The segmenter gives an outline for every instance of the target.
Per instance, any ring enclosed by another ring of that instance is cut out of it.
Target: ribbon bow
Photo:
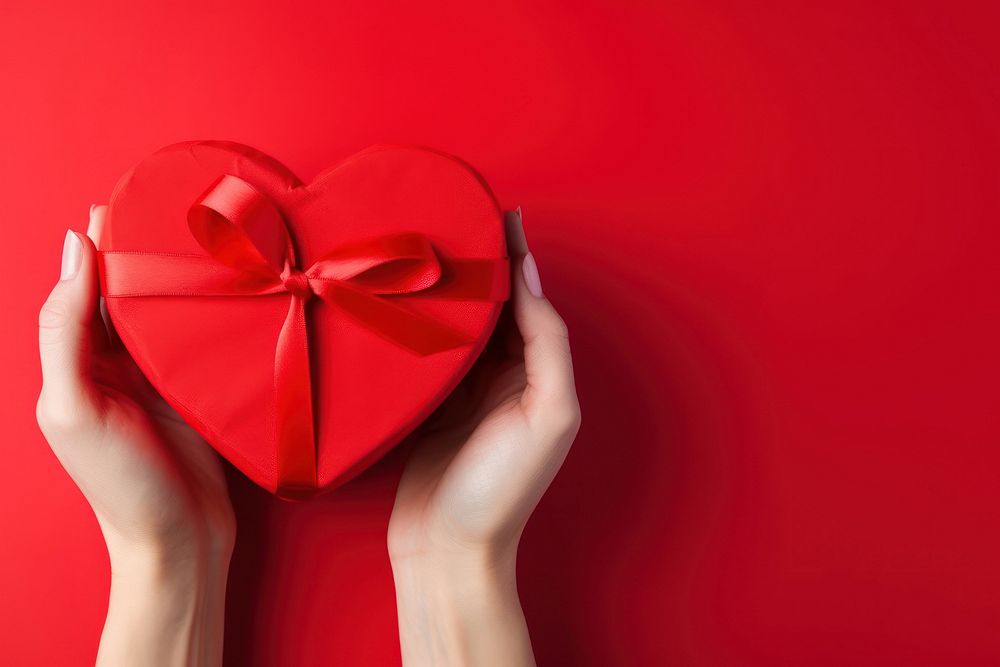
[[[504,301],[509,289],[507,259],[449,259],[443,264],[428,238],[418,233],[399,233],[337,247],[304,270],[299,267],[287,227],[273,203],[246,181],[228,174],[218,179],[188,211],[189,230],[208,255],[103,250],[99,256],[101,291],[106,298],[150,296],[254,296],[289,294],[288,310],[276,342],[274,366],[276,401],[278,496],[304,497],[317,488],[317,463],[307,326],[306,303],[315,296],[380,336],[421,356],[469,345],[473,339],[449,325],[398,305],[397,297],[416,296],[447,299]]]

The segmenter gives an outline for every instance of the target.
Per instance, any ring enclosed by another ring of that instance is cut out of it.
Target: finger
[[[512,308],[504,308],[498,321],[495,331],[499,341],[498,347],[507,359],[523,361],[524,344],[513,315]],[[511,269],[516,273],[517,269],[516,262],[528,252],[526,240],[521,218],[521,208],[517,207],[514,211],[507,211],[504,216],[508,253],[511,258]]]
[[[93,244],[87,236],[70,230],[65,237],[60,279],[41,308],[39,315],[39,346],[43,379],[42,393],[54,401],[53,405],[76,405],[78,400],[89,395],[89,356],[93,340],[92,326],[97,315],[97,289],[95,251]]]
[[[108,207],[104,205],[91,205],[89,223],[87,231],[87,235],[92,241],[95,247],[100,249],[102,237],[105,229]],[[120,347],[120,342],[108,312],[105,298],[102,295],[99,299],[99,310],[106,334],[108,345],[114,348]]]
[[[514,317],[524,343],[524,357],[527,386],[522,397],[522,406],[530,412],[547,412],[551,409],[573,412],[577,411],[575,384],[567,329],[566,324],[543,293],[536,262],[527,248],[519,209],[507,215],[508,245],[515,257],[512,281],[512,293]]]
[[[99,248],[105,225],[108,207],[104,205],[91,204],[88,226],[86,234],[94,244],[95,248]]]
[[[520,257],[528,253],[527,243],[522,221],[522,215],[521,208],[517,207],[514,211],[505,212],[505,229],[507,241],[508,251],[511,256]]]

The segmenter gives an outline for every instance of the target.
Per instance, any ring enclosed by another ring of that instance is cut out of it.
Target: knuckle
[[[55,402],[44,390],[40,395],[36,404],[36,420],[43,434],[48,438],[59,437],[71,433],[76,433],[88,427],[90,423],[83,410],[64,401]]]
[[[42,306],[39,312],[38,319],[38,324],[40,329],[48,339],[57,338],[70,320],[70,310],[67,303],[63,299],[54,297],[50,297]]]
[[[552,401],[546,413],[546,421],[549,431],[554,435],[560,437],[575,436],[580,427],[582,418],[579,403],[575,396],[564,396]]]
[[[569,337],[569,332],[568,327],[564,319],[556,313],[550,326],[550,331],[553,336],[568,341]]]
[[[575,432],[579,430],[582,420],[582,414],[578,400],[574,397],[569,400],[563,410],[564,427],[567,432]]]

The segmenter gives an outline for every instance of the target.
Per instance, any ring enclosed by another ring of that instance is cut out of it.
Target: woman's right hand
[[[566,324],[542,292],[538,270],[527,246],[519,210],[507,214],[508,248],[512,258],[512,310],[515,329],[499,330],[474,370],[415,438],[418,442],[400,481],[388,531],[388,547],[396,585],[402,657],[405,665],[533,665],[534,660],[515,582],[516,553],[524,525],[561,466],[580,427],[580,414]]]

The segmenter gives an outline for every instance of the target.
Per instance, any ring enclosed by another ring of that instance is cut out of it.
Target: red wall
[[[0,137],[5,287],[0,292],[4,472],[0,486],[0,662],[18,666],[87,664],[94,656],[106,602],[108,566],[96,521],[39,436],[32,415],[37,386],[35,311],[57,275],[64,227],[84,228],[88,204],[106,200],[116,179],[132,163],[163,144],[198,138],[231,138],[266,150],[305,177],[374,142],[427,144],[460,155],[479,167],[506,206],[521,205],[547,291],[570,322],[585,418],[575,450],[526,531],[519,562],[522,597],[540,662],[549,665],[967,665],[1000,663],[1000,522],[998,229],[1000,156],[999,6],[992,2],[830,2],[784,2],[422,3],[406,10],[391,2],[69,3],[55,10],[27,0],[6,0],[0,10]],[[280,504],[233,476],[241,533],[232,573],[226,650],[228,665],[377,665],[398,663],[392,584],[384,546],[385,523],[401,458],[397,455],[340,492],[309,505]]]

